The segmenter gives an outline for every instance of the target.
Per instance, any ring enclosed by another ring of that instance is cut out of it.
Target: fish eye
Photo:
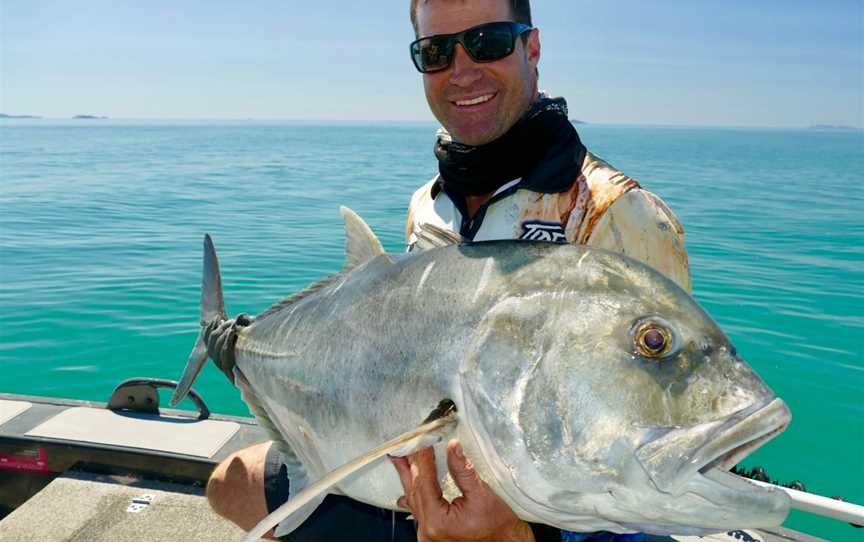
[[[634,337],[636,352],[639,355],[648,358],[657,359],[665,357],[672,351],[674,343],[672,331],[669,327],[653,319],[637,322],[634,332]]]

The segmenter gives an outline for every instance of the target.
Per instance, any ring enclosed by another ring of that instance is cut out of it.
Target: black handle
[[[115,388],[109,400],[107,408],[111,410],[127,410],[146,413],[159,414],[159,396],[156,390],[160,388],[176,389],[178,385],[177,381],[153,378],[138,377],[129,379],[122,382]],[[209,419],[210,411],[203,399],[194,389],[190,389],[188,396],[197,407],[199,413],[198,420]]]

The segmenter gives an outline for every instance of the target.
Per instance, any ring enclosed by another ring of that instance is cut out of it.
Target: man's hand
[[[254,318],[242,312],[236,318],[222,321],[215,320],[206,325],[203,330],[203,341],[207,346],[208,356],[212,359],[233,385],[234,381],[233,369],[236,362],[235,355],[235,348],[237,340],[237,332],[239,328],[246,327],[254,323]]]
[[[410,509],[418,523],[418,542],[534,542],[532,531],[528,524],[519,519],[511,509],[481,479],[465,456],[461,446],[456,439],[449,441],[447,452],[448,468],[453,479],[463,494],[451,503],[444,499],[437,477],[434,450],[428,447],[408,457],[390,457],[399,475],[405,494],[396,504],[400,507]]]

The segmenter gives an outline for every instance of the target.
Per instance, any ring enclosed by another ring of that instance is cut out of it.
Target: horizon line
[[[85,115],[91,118],[81,118],[77,116],[59,117],[32,115],[17,115],[0,113],[0,121],[85,121],[97,123],[101,121],[150,121],[161,122],[172,121],[195,122],[275,122],[298,123],[359,124],[397,124],[440,125],[432,120],[376,119],[349,119],[254,117],[111,117],[99,115]],[[845,131],[864,131],[864,125],[860,126],[850,124],[816,123],[805,125],[751,125],[729,124],[671,123],[637,122],[607,122],[570,118],[569,120],[583,126],[633,126],[689,128],[739,128],[762,129],[819,129]]]

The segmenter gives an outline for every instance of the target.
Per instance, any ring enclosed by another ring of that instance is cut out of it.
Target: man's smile
[[[476,107],[491,101],[497,96],[497,92],[495,93],[491,93],[479,95],[475,97],[451,101],[451,103],[457,107],[461,108]]]

